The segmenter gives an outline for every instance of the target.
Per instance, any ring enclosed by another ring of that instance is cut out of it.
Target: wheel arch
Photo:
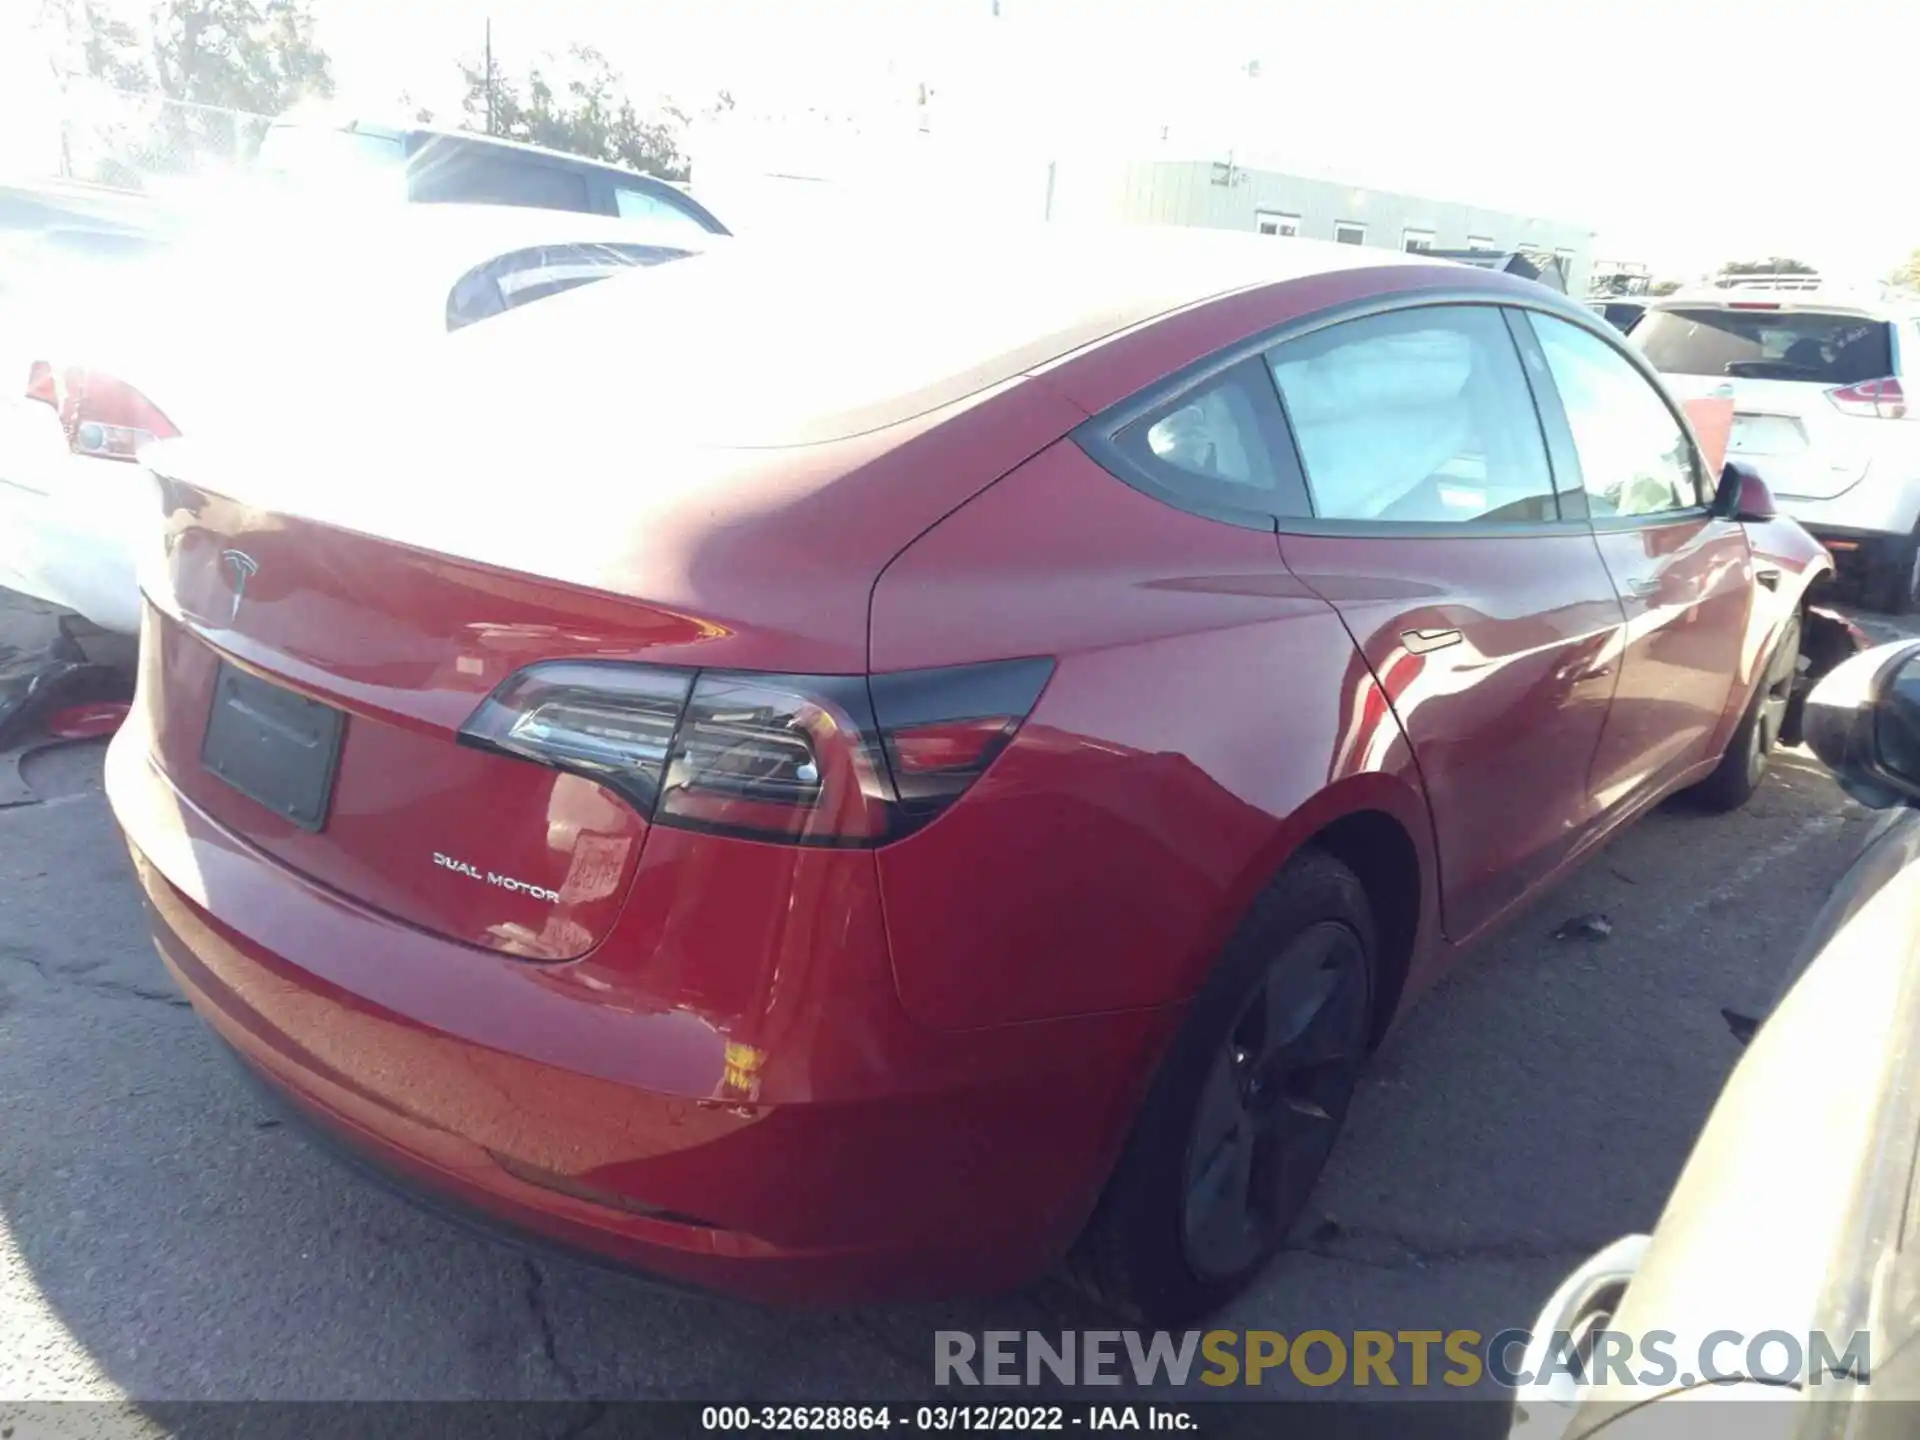
[[[1258,896],[1300,852],[1310,848],[1329,854],[1353,871],[1365,889],[1377,928],[1378,964],[1373,1041],[1380,1041],[1409,993],[1409,982],[1425,976],[1438,936],[1439,875],[1427,802],[1415,776],[1372,770],[1338,780],[1293,813],[1233,888],[1220,931],[1221,946]],[[1204,972],[1194,978],[1194,989],[1206,981]]]
[[[1360,810],[1347,814],[1316,833],[1306,844],[1324,851],[1354,871],[1366,893],[1376,926],[1377,964],[1373,1005],[1373,1040],[1377,1044],[1391,1024],[1404,992],[1421,932],[1423,874],[1418,850],[1411,836],[1396,818],[1382,810]]]
[[[1831,670],[1861,649],[1866,638],[1850,620],[1832,609],[1813,603],[1806,589],[1796,599],[1802,622],[1800,654],[1808,662],[1797,677],[1779,737],[1785,744],[1801,744],[1805,704],[1814,685]]]

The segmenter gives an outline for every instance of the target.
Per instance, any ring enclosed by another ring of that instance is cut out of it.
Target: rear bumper
[[[136,466],[122,462],[76,457],[64,451],[51,456],[31,447],[10,444],[8,427],[0,422],[0,584],[75,611],[105,630],[128,635],[138,634],[140,610],[134,550],[140,533],[157,534],[159,509],[148,476]]]
[[[673,1281],[769,1301],[841,1303],[1004,1289],[1045,1270],[1064,1253],[1092,1207],[1173,1015],[1135,1012],[951,1035],[920,1030],[897,1007],[881,939],[839,913],[783,937],[763,958],[779,980],[754,1007],[726,1004],[697,965],[703,912],[713,934],[736,935],[742,895],[692,884],[699,866],[670,855],[687,893],[662,928],[684,957],[617,955],[621,931],[582,962],[534,965],[427,935],[321,889],[245,845],[194,808],[153,765],[137,712],[109,750],[108,787],[152,913],[157,948],[194,1007],[253,1072],[329,1138],[435,1204]],[[805,897],[775,895],[780,910],[806,918]],[[831,857],[872,869],[871,854]]]
[[[334,1118],[322,1118],[230,1045],[220,1044],[220,1051],[263,1109],[293,1131],[326,1158],[370,1184],[442,1220],[487,1239],[537,1253],[557,1255],[661,1284],[660,1280],[614,1263],[601,1251],[553,1240],[534,1227],[513,1221],[463,1202],[450,1187],[420,1184],[409,1171],[383,1158]]]
[[[1834,497],[1819,498],[1796,496],[1782,489],[1774,493],[1779,509],[1816,533],[1824,529],[1836,533],[1903,537],[1912,533],[1920,519],[1920,480],[1904,483],[1895,478],[1897,471],[1876,461],[1862,478]]]

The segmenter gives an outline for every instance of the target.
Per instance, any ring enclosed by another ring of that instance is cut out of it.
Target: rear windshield
[[[1657,370],[1677,374],[1813,382],[1840,387],[1892,374],[1889,328],[1884,322],[1851,316],[1802,311],[1787,312],[1688,308],[1650,311],[1632,328],[1633,339]]]
[[[832,230],[722,247],[675,263],[644,267],[465,331],[452,363],[473,365],[475,385],[508,384],[521,396],[558,387],[554,405],[577,406],[580,357],[619,355],[602,363],[652,422],[704,443],[749,448],[823,443],[893,426],[984,391],[1079,348],[1195,299],[1274,276],[1288,260],[1283,248],[1225,234],[1232,246],[1147,227],[1090,234],[1036,225],[985,231],[963,226],[926,238],[882,229],[851,237]]]

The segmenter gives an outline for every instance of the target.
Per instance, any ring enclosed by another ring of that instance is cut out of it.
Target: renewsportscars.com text
[[[1566,1331],[1551,1336],[1536,1372],[1522,1363],[1534,1335],[1517,1327],[1486,1336],[1475,1330],[1311,1330],[1289,1335],[1274,1331],[1029,1331],[935,1331],[934,1379],[941,1386],[1103,1385],[1246,1386],[1292,1382],[1307,1386],[1472,1387],[1487,1379],[1510,1390],[1562,1377],[1657,1389],[1740,1378],[1811,1386],[1835,1376],[1866,1384],[1870,1377],[1869,1336],[1860,1331],[1838,1343],[1821,1333],[1712,1331],[1691,1355],[1683,1352],[1672,1332],[1595,1331],[1584,1359]]]

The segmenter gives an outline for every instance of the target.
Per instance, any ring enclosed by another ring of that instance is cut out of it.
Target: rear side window
[[[1676,374],[1808,382],[1841,387],[1893,374],[1889,326],[1883,322],[1859,317],[1807,311],[1733,310],[1703,307],[1649,311],[1633,329],[1633,339],[1656,370]]]
[[[1304,514],[1307,506],[1286,443],[1273,386],[1256,358],[1239,364],[1187,390],[1127,425],[1112,437],[1108,466],[1137,487],[1184,510],[1271,529],[1273,513]]]
[[[1268,356],[1303,463],[1315,515],[1320,518],[1414,523],[1541,521],[1557,519],[1551,474],[1540,425],[1513,340],[1499,311],[1476,305],[1420,308],[1346,322],[1276,348]]]
[[[1157,463],[1187,475],[1234,486],[1272,489],[1272,464],[1263,446],[1249,399],[1236,383],[1222,383],[1188,394],[1179,404],[1146,425],[1143,436],[1145,450]]]
[[[485,148],[456,144],[429,144],[415,158],[410,179],[410,198],[419,203],[468,203],[506,205],[577,212],[592,210],[586,177],[575,170],[510,153],[489,153]]]
[[[663,223],[679,223],[698,229],[705,233],[706,227],[691,213],[665,196],[641,188],[616,185],[613,191],[617,212],[621,218],[635,218]]]

